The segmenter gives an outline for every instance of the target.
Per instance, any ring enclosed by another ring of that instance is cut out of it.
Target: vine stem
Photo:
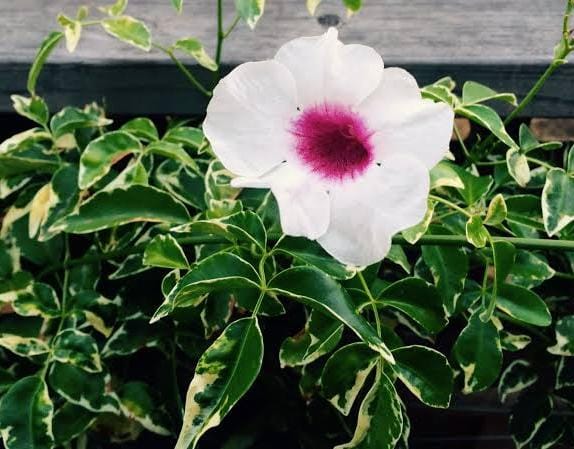
[[[39,274],[39,278],[43,278],[47,275],[63,269],[67,269],[75,266],[92,264],[111,259],[127,256],[133,254],[142,253],[145,249],[146,243],[130,247],[98,254],[86,256],[80,258],[67,260],[61,263],[52,265],[44,270]],[[510,243],[519,249],[542,250],[569,251],[574,251],[574,240],[537,239],[533,238],[498,237],[492,237],[492,241],[505,241]],[[434,245],[443,246],[464,246],[474,248],[463,235],[427,235],[423,236],[414,244],[409,243],[401,236],[393,236],[392,243],[397,245],[408,246]],[[182,245],[219,244],[229,242],[225,238],[213,235],[199,235],[176,239]],[[276,241],[281,238],[282,234],[268,234],[268,241]]]
[[[473,217],[471,213],[452,202],[441,197],[434,195],[429,195],[429,199],[431,199],[437,202],[439,202],[446,205],[451,208],[470,218]]]
[[[209,98],[212,96],[212,92],[206,89],[178,58],[174,54],[173,50],[154,43],[153,47],[165,53],[176,65],[179,69],[195,88],[201,92],[204,95]]]
[[[222,55],[223,41],[225,40],[226,34],[223,29],[223,9],[222,0],[217,0],[217,41],[216,48],[215,61],[218,67],[219,72],[219,67],[221,60]]]

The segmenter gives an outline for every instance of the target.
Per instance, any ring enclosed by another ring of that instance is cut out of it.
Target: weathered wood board
[[[270,58],[282,43],[297,36],[319,34],[325,29],[316,18],[326,14],[338,14],[341,19],[340,36],[346,42],[359,42],[375,47],[383,56],[387,66],[400,65],[412,71],[422,85],[448,74],[460,82],[472,79],[502,90],[510,90],[522,97],[550,61],[553,47],[560,35],[564,0],[365,0],[363,11],[350,19],[345,16],[339,0],[325,0],[315,17],[310,17],[302,0],[268,0],[265,14],[254,33],[242,23],[226,42],[223,61],[227,69],[245,61]],[[195,92],[168,59],[158,50],[147,53],[116,41],[99,29],[86,29],[78,50],[70,55],[62,47],[54,53],[40,80],[39,90],[48,100],[54,109],[65,104],[80,104],[95,100],[104,101],[112,114],[195,114],[201,112],[205,101]],[[39,44],[48,32],[57,28],[56,16],[61,10],[73,16],[78,5],[89,4],[96,15],[95,7],[109,2],[89,0],[0,0],[0,25],[4,31],[0,46],[0,112],[10,112],[9,94],[24,91],[27,71]],[[176,15],[169,0],[131,0],[127,13],[148,22],[157,43],[169,44],[182,37],[198,37],[211,52],[215,43],[215,0],[186,0],[183,15]],[[541,92],[537,101],[525,113],[531,116],[574,116],[574,67],[565,65]],[[226,0],[226,24],[233,20],[233,0]],[[192,67],[207,82],[213,75],[200,68]]]

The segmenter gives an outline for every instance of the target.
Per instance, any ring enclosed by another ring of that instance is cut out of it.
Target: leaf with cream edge
[[[53,406],[46,383],[40,376],[35,375],[22,378],[15,383],[3,396],[0,401],[0,430],[3,442],[7,449],[50,449],[54,447],[54,439],[52,429]]]
[[[120,408],[118,397],[114,392],[110,392],[111,380],[111,376],[106,372],[89,373],[75,366],[58,362],[52,363],[48,373],[48,379],[51,388],[68,401],[94,412],[107,412],[115,414],[119,414]]]
[[[48,353],[50,350],[49,346],[43,341],[37,338],[18,336],[20,335],[0,334],[0,346],[10,351],[19,356],[30,357]]]
[[[42,43],[34,59],[34,61],[28,73],[27,88],[31,95],[35,95],[35,91],[37,80],[48,57],[58,44],[64,37],[63,32],[51,32],[48,36]]]
[[[482,218],[478,215],[474,215],[467,220],[465,228],[467,241],[477,248],[483,248],[486,244],[488,240],[489,236],[488,231],[483,224]]]
[[[265,228],[259,216],[253,212],[249,211],[243,211],[225,217],[208,220],[198,220],[174,229],[175,232],[195,234],[211,234],[223,237],[233,243],[241,241],[255,244],[262,250],[265,250],[267,239]]]
[[[119,130],[124,131],[141,140],[148,142],[153,142],[159,140],[159,137],[157,129],[154,123],[150,119],[143,117],[139,117],[131,120],[124,124]]]
[[[495,110],[487,106],[480,104],[474,104],[457,107],[456,109],[456,113],[477,123],[490,131],[501,141],[512,148],[518,148],[518,146],[506,131],[503,121]]]
[[[475,312],[470,318],[467,325],[462,331],[457,340],[453,348],[453,353],[463,372],[464,376],[464,384],[463,393],[466,394],[472,393],[486,389],[496,380],[500,371],[502,363],[502,353],[499,334],[498,330],[492,321],[484,322],[479,318],[479,312]]]
[[[304,330],[293,337],[289,337],[284,340],[280,349],[279,356],[281,367],[306,365],[310,363],[331,351],[337,346],[341,338],[343,331],[343,325],[338,321],[329,316],[313,309],[305,325]]]
[[[63,445],[87,431],[97,418],[96,414],[84,408],[66,401],[55,413],[53,419],[53,432],[56,445]]]
[[[230,291],[241,289],[259,289],[260,281],[259,276],[253,266],[238,256],[231,253],[221,252],[208,257],[193,265],[188,273],[179,280],[166,297],[164,301],[156,311],[151,321],[152,323],[168,315],[177,307],[188,307],[196,305],[209,293],[223,290]]]
[[[13,106],[17,113],[41,125],[47,125],[49,114],[48,108],[45,102],[41,97],[35,96],[29,98],[17,95],[12,95],[10,98],[12,102]]]
[[[441,330],[448,322],[445,315],[440,295],[435,287],[418,278],[405,278],[391,284],[382,291],[377,297],[377,304],[386,307],[391,307],[400,310],[430,333],[435,333]]]
[[[548,348],[548,352],[549,352],[555,355],[566,356],[574,356],[574,315],[570,315],[562,318],[557,321],[555,327],[555,332],[556,344]]]
[[[541,204],[545,230],[549,236],[555,235],[563,229],[569,224],[574,221],[574,178],[561,169],[555,168],[548,172],[542,194]]]
[[[530,290],[516,285],[505,284],[499,287],[496,302],[497,308],[512,317],[520,321],[537,326],[545,327],[550,325],[552,321],[551,315],[545,302],[537,294]]]
[[[90,187],[107,174],[110,170],[113,164],[125,156],[135,152],[140,152],[142,149],[141,143],[129,133],[121,131],[115,131],[105,134],[89,143],[81,155],[78,184],[81,189],[86,189]]]
[[[314,266],[328,274],[332,277],[339,280],[344,280],[352,278],[357,272],[356,267],[346,265],[342,264],[336,260],[325,251],[323,250],[321,246],[314,241],[302,238],[298,238],[286,236],[274,247],[274,252],[282,253],[290,256],[299,262]]]
[[[538,375],[533,371],[530,363],[526,360],[519,359],[513,361],[501,374],[498,386],[498,395],[502,403],[505,403],[509,396],[523,391],[536,383],[538,379]]]
[[[146,247],[144,252],[143,263],[144,265],[148,265],[165,268],[172,268],[189,269],[189,263],[183,250],[175,238],[169,234],[165,235],[156,235]]]
[[[502,194],[498,194],[493,197],[488,207],[487,213],[484,222],[484,224],[492,226],[496,226],[502,224],[506,218],[507,214],[507,207],[506,203]]]
[[[201,357],[196,367],[194,376],[187,392],[183,425],[175,449],[194,449],[202,435],[208,430],[219,425],[221,421],[235,404],[249,389],[258,375],[262,364],[263,354],[263,339],[256,316],[238,320],[228,326],[221,335],[206,351]]]
[[[118,394],[120,401],[120,406],[124,415],[142,425],[148,431],[161,435],[171,435],[169,428],[170,424],[170,419],[166,412],[158,406],[156,397],[149,386],[142,382],[133,381],[123,384]]]
[[[135,222],[152,222],[176,224],[183,224],[191,219],[184,205],[166,193],[154,187],[141,185],[132,185],[125,189],[117,189],[109,192],[105,191],[98,193],[82,204],[76,213],[55,224],[53,228],[75,234],[84,234]]]
[[[263,14],[265,5],[265,0],[235,0],[235,5],[237,13],[248,25],[253,31],[258,21]]]
[[[512,148],[507,151],[506,155],[506,159],[508,171],[512,178],[516,181],[519,186],[524,187],[529,183],[531,178],[531,174],[527,159],[525,155],[515,148]]]
[[[406,241],[412,244],[416,243],[426,232],[432,220],[436,203],[429,199],[427,210],[424,217],[422,221],[416,225],[406,229],[402,231],[402,235]]]
[[[16,292],[12,307],[17,314],[23,316],[41,316],[47,318],[52,318],[60,316],[60,303],[55,291],[50,285],[37,282],[24,289]]]
[[[500,100],[509,103],[514,106],[517,106],[517,99],[515,94],[509,93],[499,93],[488,87],[479,83],[472,81],[468,81],[464,83],[462,93],[462,104],[467,105],[474,104],[492,100]]]
[[[369,323],[357,313],[347,292],[333,279],[319,269],[312,267],[294,267],[278,273],[269,283],[267,288],[274,293],[293,298],[312,308],[336,318],[352,330],[372,349],[377,352],[390,363],[394,363],[394,359],[390,351]]]
[[[101,22],[102,26],[106,32],[122,41],[146,51],[150,51],[152,43],[151,33],[148,27],[142,22],[129,16],[119,16],[105,19]]]
[[[453,390],[454,374],[445,356],[436,350],[423,346],[414,345],[397,348],[392,351],[396,361],[393,369],[399,378],[416,397],[428,406],[442,408],[448,408]]]
[[[345,416],[349,414],[353,405],[369,374],[375,366],[378,359],[377,354],[373,351],[365,344],[361,342],[356,342],[342,347],[332,354],[326,362],[321,375],[321,385],[323,394],[331,404]]]
[[[552,278],[556,273],[543,255],[523,250],[519,250],[516,255],[516,260],[514,265],[508,276],[509,283],[530,289],[540,285],[547,280]]]
[[[458,299],[463,290],[466,277],[468,273],[468,257],[461,248],[441,246],[422,246],[422,254],[425,264],[429,267],[436,285],[442,297],[445,308],[448,314],[454,313]]]
[[[208,55],[206,51],[201,42],[196,39],[192,38],[185,38],[177,41],[173,46],[174,48],[182,51],[193,58],[197,61],[199,65],[212,71],[217,71],[218,67],[214,60]]]
[[[62,363],[73,365],[88,372],[98,372],[102,371],[102,366],[99,352],[96,340],[90,335],[75,329],[67,329],[56,335],[53,345],[52,358]]]
[[[380,373],[374,384],[365,397],[359,410],[356,428],[352,440],[348,443],[337,446],[333,449],[393,449],[401,436],[403,423],[401,402],[392,382],[384,373]]]

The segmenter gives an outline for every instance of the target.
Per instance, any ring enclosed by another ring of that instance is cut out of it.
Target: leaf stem
[[[529,156],[525,156],[528,161],[538,165],[546,168],[549,170],[551,170],[555,168],[554,166],[544,161]]]
[[[197,79],[174,54],[173,50],[154,43],[153,47],[165,53],[176,65],[179,69],[195,88],[201,92],[204,95],[209,98],[212,96],[212,92],[206,89]]]
[[[141,244],[130,247],[98,254],[94,254],[75,259],[70,259],[59,264],[55,264],[45,269],[39,274],[39,278],[43,278],[48,274],[76,266],[91,264],[120,257],[124,257],[133,254],[142,253],[145,249],[146,244]],[[574,251],[574,240],[538,239],[534,238],[492,237],[493,241],[506,241],[521,249],[567,251]],[[444,246],[472,247],[468,242],[465,235],[426,235],[421,237],[415,244],[409,244],[402,236],[393,236],[393,244],[408,246],[435,245]],[[216,244],[229,242],[222,237],[211,235],[197,235],[177,239],[180,244],[185,245]],[[278,233],[267,236],[269,241],[276,241],[283,235]]]
[[[439,202],[453,209],[470,218],[472,217],[472,214],[454,203],[441,197],[434,195],[430,194],[432,195],[429,195],[429,199]]]
[[[219,71],[219,66],[221,61],[223,45],[223,41],[225,40],[226,34],[223,29],[223,9],[222,0],[217,0],[217,41],[216,48],[215,61],[218,67],[218,73]]]

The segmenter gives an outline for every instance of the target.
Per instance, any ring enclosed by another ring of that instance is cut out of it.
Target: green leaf
[[[166,268],[178,268],[185,269],[189,268],[189,263],[185,254],[185,253],[177,241],[173,236],[168,234],[166,235],[157,235],[146,247],[143,260],[144,265],[148,265]]]
[[[151,186],[133,185],[125,189],[117,189],[110,192],[102,191],[92,197],[80,207],[77,213],[70,215],[64,220],[53,226],[68,233],[83,234],[135,222],[154,222],[178,224],[186,222],[191,218],[183,205],[164,192]]]
[[[362,0],[343,0],[344,5],[350,13],[355,13],[359,11],[361,9],[362,5]]]
[[[497,308],[514,318],[520,321],[537,326],[548,326],[552,323],[552,318],[548,309],[545,303],[537,294],[530,290],[519,286],[505,284],[499,287],[496,304]]]
[[[447,323],[440,294],[434,286],[427,284],[424,280],[417,278],[404,278],[386,287],[378,296],[381,305],[391,307],[400,310],[430,333],[435,333],[441,330]]]
[[[181,232],[199,235],[206,234],[218,235],[226,239],[235,244],[249,242],[258,246],[261,251],[265,249],[267,240],[265,228],[259,216],[253,212],[249,211],[235,213],[226,217],[207,220],[197,220],[175,229],[176,232]]]
[[[399,378],[414,395],[425,404],[432,407],[445,408],[449,407],[454,381],[454,374],[445,356],[436,350],[423,346],[413,345],[397,348],[392,351],[396,361],[393,369]]]
[[[24,290],[18,291],[12,305],[16,313],[22,316],[41,316],[47,318],[56,317],[60,315],[60,304],[55,291],[50,285],[36,282],[28,287]]]
[[[153,142],[159,140],[158,132],[154,124],[150,119],[146,118],[136,118],[129,121],[123,125],[119,130],[124,131],[138,138],[147,142]]]
[[[465,230],[466,228],[466,235],[467,241],[477,248],[481,248],[485,246],[489,238],[489,234],[487,230],[483,224],[482,218],[478,215],[474,215],[467,220]]]
[[[524,287],[528,289],[538,286],[555,275],[555,271],[550,266],[544,256],[527,251],[518,251],[515,263],[508,276],[508,283]]]
[[[268,287],[272,292],[293,298],[321,312],[331,315],[346,325],[352,330],[372,349],[377,352],[390,363],[395,363],[392,354],[367,321],[355,311],[348,293],[334,280],[322,271],[312,267],[294,267],[281,272],[269,282]]]
[[[256,317],[239,319],[227,327],[223,333],[206,351],[201,357],[196,367],[194,376],[191,382],[187,393],[183,426],[176,444],[175,449],[194,449],[202,435],[211,428],[217,426],[235,404],[249,389],[255,380],[261,368],[263,356],[263,339]]]
[[[117,0],[115,3],[109,6],[98,8],[103,12],[111,16],[117,16],[122,15],[127,7],[128,3],[128,0]]]
[[[197,305],[208,293],[218,291],[231,291],[237,289],[259,289],[260,281],[259,276],[253,267],[246,261],[231,253],[221,252],[208,257],[193,265],[188,273],[180,279],[166,297],[165,301],[158,309],[152,319],[152,323],[167,315],[177,307],[187,307]]]
[[[570,177],[564,170],[556,168],[551,170],[547,173],[546,182],[543,189],[541,203],[545,230],[549,236],[553,236],[559,232],[569,224],[574,221],[574,178]]]
[[[518,148],[518,146],[506,131],[504,124],[497,112],[493,109],[487,106],[478,104],[456,107],[456,113],[465,117],[475,122],[484,127],[494,134],[500,141],[512,148]]]
[[[150,51],[152,42],[151,37],[151,33],[147,26],[142,22],[129,16],[119,16],[105,19],[102,21],[102,25],[105,31],[111,35],[122,41],[146,51]]]
[[[183,0],[172,0],[172,4],[178,13],[179,14],[181,14],[183,9]]]
[[[34,96],[37,81],[40,73],[48,57],[60,41],[65,35],[61,32],[51,32],[48,36],[42,43],[34,59],[28,75],[27,88],[30,94]]]
[[[235,4],[237,13],[248,25],[253,31],[258,21],[263,14],[265,4],[265,0],[235,0]]]
[[[76,329],[67,329],[56,335],[53,346],[52,358],[60,362],[78,367],[88,372],[98,372],[102,371],[102,367],[97,344],[94,338],[87,334]]]
[[[549,352],[555,355],[568,356],[574,356],[574,315],[570,315],[562,318],[557,321],[555,326],[556,342],[555,346],[548,347],[548,352]]]
[[[352,278],[356,273],[356,268],[351,266],[347,266],[340,263],[322,249],[322,247],[315,242],[307,239],[291,237],[287,236],[281,240],[279,244],[274,249],[274,251],[286,254],[294,258],[296,261],[316,267],[328,274],[333,278],[343,280]]]
[[[43,341],[37,338],[27,337],[23,337],[18,335],[0,334],[0,346],[10,351],[19,356],[30,357],[47,353],[50,351],[49,346]]]
[[[163,141],[154,142],[146,147],[146,153],[157,154],[164,157],[172,159],[178,162],[180,162],[198,172],[200,172],[195,162],[183,147],[182,144]]]
[[[56,412],[53,419],[53,428],[54,438],[57,445],[63,445],[82,434],[86,432],[96,419],[96,415],[92,412],[72,403],[64,403]]]
[[[423,260],[430,269],[436,285],[442,297],[443,303],[448,314],[454,313],[458,299],[463,290],[465,281],[468,271],[468,257],[461,248],[441,246],[422,246],[422,252]]]
[[[509,420],[509,429],[517,449],[525,447],[535,436],[545,421],[550,416],[553,406],[552,398],[544,394],[531,394],[529,395],[523,395],[515,405],[512,410]],[[552,447],[552,445],[547,446],[535,446],[533,449],[544,447]]]
[[[519,186],[524,187],[530,182],[531,176],[530,170],[526,156],[519,151],[518,149],[514,148],[510,148],[506,154],[506,160],[509,173]]]
[[[7,449],[51,449],[55,445],[52,430],[53,405],[49,395],[47,385],[40,376],[29,376],[19,379],[4,395],[0,401],[0,430],[3,442]]]
[[[472,206],[478,201],[482,199],[485,194],[489,191],[492,185],[493,181],[492,177],[488,176],[477,176],[455,165],[451,165],[452,169],[457,173],[464,186],[462,189],[457,189],[460,196],[464,199],[468,206]]]
[[[80,160],[80,167],[78,184],[81,189],[86,189],[90,187],[105,176],[110,170],[113,164],[120,160],[127,155],[132,153],[141,151],[142,147],[139,141],[130,134],[122,131],[115,131],[106,134],[90,142],[82,154]]]
[[[198,149],[205,143],[205,138],[201,129],[188,126],[179,126],[170,129],[164,134],[163,140],[168,142],[180,144],[193,149]]]
[[[41,97],[35,96],[29,98],[17,95],[13,95],[10,97],[13,104],[13,107],[17,113],[43,126],[47,124],[49,116],[48,108],[45,102]]]
[[[349,414],[353,405],[369,374],[375,366],[378,359],[377,354],[370,349],[367,345],[361,342],[357,342],[342,347],[332,354],[324,366],[321,377],[321,383],[323,395],[345,416]]]
[[[313,310],[310,315],[305,325],[304,330],[293,337],[289,337],[283,341],[279,354],[280,363],[282,368],[306,365],[314,361],[333,350],[338,344],[342,336],[343,330],[343,325],[338,321],[322,313]]]
[[[408,259],[406,254],[403,249],[401,245],[392,245],[385,258],[389,261],[401,267],[405,272],[405,273],[410,274],[412,267]]]
[[[424,217],[422,221],[416,225],[406,229],[402,231],[402,235],[406,241],[412,244],[416,243],[426,232],[432,220],[436,203],[429,199],[427,210]]]
[[[560,357],[556,371],[556,377],[555,388],[560,389],[574,386],[574,359],[569,356],[564,357]]]
[[[110,392],[111,386],[111,379],[110,375],[103,372],[95,373],[90,373],[72,365],[54,362],[49,371],[48,378],[51,388],[68,401],[74,404],[94,412],[106,412],[119,414],[119,403],[116,393]]]
[[[484,390],[494,383],[500,371],[502,363],[502,352],[498,330],[492,321],[483,322],[476,311],[471,317],[468,323],[459,336],[453,348],[454,355],[464,374],[464,384],[463,393],[468,394]]]
[[[50,128],[55,138],[60,138],[78,129],[107,126],[113,122],[105,117],[100,116],[96,111],[84,110],[72,107],[66,107],[51,117],[50,124]]]
[[[509,396],[521,392],[536,383],[538,379],[538,375],[532,370],[531,365],[528,361],[520,359],[513,361],[502,373],[498,386],[498,394],[501,402],[504,403]]]
[[[170,435],[171,433],[169,429],[170,421],[169,415],[158,405],[158,399],[146,383],[133,381],[127,383],[122,386],[119,392],[120,403],[122,412],[128,419],[132,419],[139,423],[146,429],[160,435]]]
[[[520,148],[523,152],[527,152],[532,150],[538,147],[539,143],[532,132],[527,124],[524,123],[520,125],[519,132],[519,140]]]
[[[164,160],[157,168],[154,173],[156,184],[161,186],[163,190],[167,191],[178,200],[194,207],[200,210],[204,210],[206,206],[204,198],[205,188],[203,177],[192,171],[187,167],[172,160]]]
[[[161,339],[166,336],[166,328],[160,323],[156,324],[152,327],[150,327],[149,319],[140,312],[139,312],[125,319],[119,327],[117,327],[107,341],[102,351],[102,356],[106,358],[114,356],[126,356],[135,353],[144,348],[161,347]]]
[[[530,336],[522,334],[512,334],[503,330],[500,332],[502,349],[506,351],[515,352],[519,351],[523,349],[530,344],[532,340]]]
[[[63,14],[59,14],[57,19],[59,24],[63,27],[66,41],[66,47],[69,53],[73,53],[77,46],[81,37],[82,29],[82,25],[81,21],[71,19]]]
[[[217,71],[218,67],[215,61],[208,55],[200,41],[194,38],[186,38],[178,40],[174,45],[174,48],[182,51],[196,60],[201,66],[206,68],[212,71]]]
[[[459,171],[457,166],[447,161],[441,161],[430,170],[431,190],[441,187],[451,187],[459,189],[464,189],[465,184],[459,175]]]
[[[515,106],[517,105],[517,100],[516,95],[509,93],[499,93],[486,86],[473,81],[468,81],[463,84],[462,101],[465,106],[466,106],[491,100],[500,100],[511,104]]]
[[[334,449],[368,449],[372,448],[383,449],[393,449],[401,436],[403,424],[401,402],[393,384],[385,374],[381,373],[365,397],[359,410],[355,432],[352,439],[349,443],[336,446]]]
[[[493,197],[488,207],[487,213],[484,222],[484,224],[492,226],[496,226],[502,224],[506,218],[507,214],[507,207],[506,203],[502,194],[498,194]]]

